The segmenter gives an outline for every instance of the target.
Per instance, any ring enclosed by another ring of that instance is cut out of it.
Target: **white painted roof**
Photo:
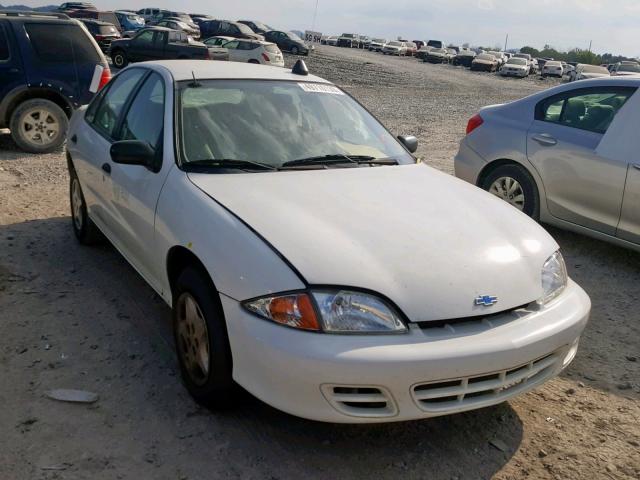
[[[150,67],[155,69],[168,71],[173,77],[175,81],[192,80],[194,75],[198,80],[213,79],[244,79],[267,80],[277,80],[301,82],[332,83],[324,79],[310,74],[306,76],[291,74],[292,69],[272,66],[235,62],[204,60],[182,60],[169,60],[146,62],[136,65]]]

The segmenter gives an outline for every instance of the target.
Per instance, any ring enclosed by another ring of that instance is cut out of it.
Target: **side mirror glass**
[[[402,136],[402,135],[397,137],[400,142],[405,146],[410,153],[414,153],[417,151],[418,145],[418,139],[414,136]]]
[[[153,169],[155,158],[155,151],[148,143],[136,140],[124,140],[122,141],[118,141],[112,144],[110,150],[111,159],[115,163],[129,165],[138,165]]]

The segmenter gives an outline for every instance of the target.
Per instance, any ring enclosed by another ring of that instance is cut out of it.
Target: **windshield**
[[[522,58],[512,58],[507,61],[507,64],[514,65],[522,65],[526,66],[528,64],[527,63],[526,59]]]
[[[371,41],[374,43],[386,43],[385,39],[375,38]]]
[[[388,43],[389,46],[402,46],[402,43],[397,41],[393,41]]]
[[[400,164],[414,163],[414,159],[386,129],[357,102],[333,85],[279,81],[247,80],[205,80],[197,87],[191,86],[191,82],[181,82],[179,96],[180,130],[179,134],[183,164],[205,160],[229,160],[257,162],[276,167],[290,161],[328,155],[368,156],[374,158],[393,158]]]
[[[620,65],[617,71],[627,72],[631,72],[640,73],[640,65],[638,64],[620,64]]]
[[[302,40],[299,36],[294,33],[289,31],[290,32],[287,32],[288,37],[293,40],[302,41]]]
[[[346,33],[342,35],[343,37],[348,38],[354,38],[355,36],[354,34],[350,34]]]

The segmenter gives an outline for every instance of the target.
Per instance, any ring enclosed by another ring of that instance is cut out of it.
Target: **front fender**
[[[159,250],[157,257],[165,263],[170,249],[177,245],[184,246],[197,256],[207,270],[219,292],[237,300],[252,298],[276,292],[300,289],[305,287],[304,281],[290,268],[285,260],[264,240],[253,231],[235,215],[211,198],[191,182],[186,173],[178,168],[174,168],[169,175],[161,194],[156,211],[156,245]],[[162,281],[162,297],[170,304],[172,300],[168,275],[165,266]]]

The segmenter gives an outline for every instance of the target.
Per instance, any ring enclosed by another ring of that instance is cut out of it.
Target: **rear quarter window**
[[[79,25],[50,23],[46,24],[26,23],[25,28],[38,60],[44,63],[102,63],[102,58],[87,33]]]
[[[7,33],[6,33],[4,25],[0,24],[0,62],[6,61],[10,59],[10,53],[9,49]]]

